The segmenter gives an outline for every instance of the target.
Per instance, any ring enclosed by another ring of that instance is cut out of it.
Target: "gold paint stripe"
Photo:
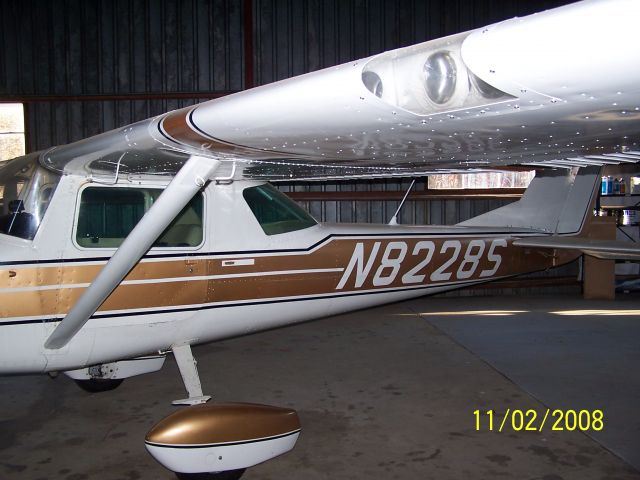
[[[231,267],[234,273],[268,272],[282,270],[298,270],[336,268],[343,268],[349,260],[355,243],[362,242],[369,246],[373,241],[380,241],[383,248],[389,241],[404,241],[411,250],[417,241],[432,240],[438,247],[443,240],[442,237],[430,237],[426,232],[424,237],[404,237],[400,234],[396,237],[373,237],[364,239],[355,235],[353,238],[332,239],[312,251],[288,254],[253,256],[254,265],[223,266],[223,262],[229,261],[229,257],[203,258],[194,259],[187,257],[176,260],[143,260],[128,274],[125,280],[138,280],[172,278],[180,278],[209,275],[228,274]],[[48,285],[69,285],[91,283],[107,261],[97,264],[83,265],[62,263],[51,266],[12,268],[0,268],[0,289],[6,288],[29,287]],[[461,241],[463,245],[468,241],[479,237],[450,237]],[[16,276],[11,276],[12,271]]]
[[[258,272],[239,273],[216,275],[208,275],[185,277],[155,278],[136,280],[123,280],[120,285],[133,285],[152,284],[214,280],[253,277],[257,276],[261,277],[268,276],[305,274],[312,274],[332,272],[343,272],[344,268],[336,268],[332,269],[313,269],[282,271]],[[90,286],[90,282],[80,284],[65,284],[45,285],[30,287],[0,288],[0,293],[11,293],[53,290],[62,288],[67,289],[86,288]]]
[[[280,298],[300,297],[338,293],[360,292],[448,284],[455,282],[457,271],[463,261],[468,242],[479,239],[490,242],[491,238],[481,237],[454,238],[460,241],[462,248],[457,260],[450,265],[446,272],[452,272],[451,280],[443,283],[429,283],[429,275],[450,258],[450,252],[440,253],[442,243],[453,238],[428,239],[435,244],[433,257],[420,273],[425,275],[425,282],[408,285],[402,283],[402,276],[424,259],[424,253],[412,255],[416,243],[426,239],[422,237],[408,239],[400,236],[407,247],[407,254],[392,284],[381,286],[372,285],[375,273],[381,265],[381,259],[387,243],[400,241],[395,237],[333,240],[311,252],[256,257],[254,266],[240,266],[229,274],[229,267],[222,267],[222,259],[203,259],[191,262],[185,260],[148,262],[138,264],[123,284],[118,287],[101,307],[100,312],[180,306]],[[6,279],[9,269],[0,270],[0,277],[10,282],[17,277],[24,286],[9,290],[0,291],[0,314],[1,318],[58,315],[65,314],[84,292],[84,288],[69,288],[85,283],[76,279],[94,276],[102,266],[74,266],[65,267],[43,267],[39,269],[25,269],[24,275]],[[512,246],[509,239],[508,246],[498,249],[503,262],[493,277],[513,275],[547,268],[577,258],[575,253],[563,252],[550,257],[548,250],[526,249]],[[355,288],[355,271],[351,275],[344,289],[335,290],[357,244],[363,243],[365,259],[369,258],[376,242],[380,243],[376,259],[361,288]],[[486,248],[473,276],[460,282],[491,280],[479,277],[480,272],[492,267]],[[35,291],[22,291],[34,287],[46,287],[40,282],[50,281],[54,278],[60,280],[61,288],[45,288]]]

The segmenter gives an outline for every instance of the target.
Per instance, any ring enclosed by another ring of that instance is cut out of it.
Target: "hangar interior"
[[[549,480],[587,478],[640,478],[640,421],[637,416],[640,380],[634,369],[640,359],[637,293],[638,263],[626,262],[595,267],[601,277],[616,273],[617,292],[614,296],[612,279],[588,301],[583,299],[583,263],[576,261],[559,268],[437,296],[367,310],[196,348],[201,376],[216,399],[279,404],[299,409],[305,435],[292,453],[248,471],[245,478],[461,478],[537,478]],[[0,18],[0,105],[20,104],[25,128],[17,128],[27,153],[72,142],[172,110],[356,59],[569,3],[565,1],[480,0],[471,3],[458,0],[142,0],[50,2],[3,0]],[[153,422],[170,410],[168,399],[181,388],[176,366],[171,361],[163,371],[129,380],[117,391],[94,395],[79,391],[67,378],[0,377],[0,479],[174,478],[143,452],[142,437]],[[321,222],[388,223],[408,189],[411,193],[398,218],[400,224],[455,224],[520,199],[524,187],[443,188],[420,177],[412,187],[411,179],[276,183]],[[513,409],[604,410],[607,426],[600,432],[499,432],[474,429],[474,411]],[[632,180],[640,170],[634,165],[603,171],[603,176],[624,179],[627,196],[601,196],[600,209],[615,218],[617,238],[639,241]],[[14,141],[16,128],[6,128],[2,146]]]

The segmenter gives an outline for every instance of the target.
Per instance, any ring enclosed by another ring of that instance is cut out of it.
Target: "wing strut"
[[[219,165],[220,161],[205,157],[191,156],[175,177],[135,227],[64,318],[45,342],[45,349],[59,349],[66,345],[84,325],[163,232],[179,213],[212,176]]]

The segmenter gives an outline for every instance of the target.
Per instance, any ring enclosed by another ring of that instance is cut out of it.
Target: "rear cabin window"
[[[303,229],[316,225],[317,223],[305,210],[288,197],[269,184],[266,184],[248,188],[243,191],[244,198],[266,235],[280,234]]]
[[[79,246],[89,248],[118,248],[163,191],[159,189],[147,189],[90,187],[83,190],[81,197],[76,234],[76,241]],[[195,247],[201,244],[203,240],[203,194],[197,194],[155,242],[153,247]]]

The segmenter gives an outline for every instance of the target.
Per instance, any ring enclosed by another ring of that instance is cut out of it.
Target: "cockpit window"
[[[163,191],[158,189],[106,187],[90,187],[82,190],[76,233],[76,241],[79,246],[89,248],[118,248]],[[203,242],[203,194],[197,194],[178,215],[152,246],[157,247],[197,247]]]
[[[34,238],[37,231],[60,179],[60,175],[41,167],[38,162],[38,154],[34,153],[26,156],[17,158],[6,163],[0,170],[0,233],[30,240]]]
[[[274,235],[308,228],[317,224],[317,223],[308,213],[292,200],[288,197],[269,184],[265,184],[259,186],[247,188],[243,192],[244,198],[262,228],[267,235]]]

